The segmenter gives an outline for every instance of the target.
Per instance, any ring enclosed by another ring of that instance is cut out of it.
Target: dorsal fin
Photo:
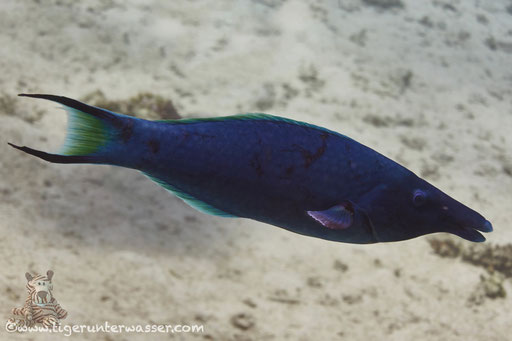
[[[211,122],[241,121],[257,120],[264,121],[282,122],[294,125],[306,127],[336,135],[348,138],[348,137],[337,132],[312,124],[278,116],[262,113],[244,113],[246,114],[241,114],[226,116],[217,117],[197,118],[182,119],[168,120],[158,120],[158,122],[165,122],[165,123],[178,125],[181,124],[189,124]]]

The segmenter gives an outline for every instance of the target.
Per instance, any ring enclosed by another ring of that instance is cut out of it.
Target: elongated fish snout
[[[436,189],[433,192],[441,209],[437,212],[440,219],[439,223],[438,223],[442,230],[442,231],[454,234],[464,239],[474,242],[484,242],[486,239],[480,232],[488,233],[493,231],[493,227],[490,221],[476,211],[444,193]]]

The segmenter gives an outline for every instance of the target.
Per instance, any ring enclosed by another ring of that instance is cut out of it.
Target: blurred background
[[[3,0],[0,5],[0,218],[1,310],[6,321],[12,308],[22,306],[26,297],[24,273],[54,271],[54,295],[68,314],[65,324],[121,323],[126,324],[204,324],[204,333],[151,335],[160,339],[249,340],[482,340],[506,340],[512,330],[512,1],[382,0],[127,1]],[[54,152],[64,140],[66,115],[52,103],[15,96],[21,92],[63,95],[144,118],[211,117],[247,112],[266,112],[323,126],[342,133],[394,159],[465,204],[477,210],[493,223],[495,232],[486,235],[488,242],[477,245],[441,234],[395,243],[363,246],[337,243],[296,235],[269,225],[243,219],[227,219],[201,214],[133,170],[102,166],[48,164],[11,149],[6,141]],[[147,335],[80,334],[76,339],[147,339]],[[2,328],[0,338],[53,339],[56,335],[8,335]]]

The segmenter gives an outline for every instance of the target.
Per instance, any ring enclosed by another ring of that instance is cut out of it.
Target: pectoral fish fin
[[[145,175],[152,180],[184,201],[189,205],[194,208],[201,212],[213,215],[224,217],[236,217],[236,216],[223,211],[212,206],[179,189],[163,180],[150,175],[146,173],[142,172]]]
[[[349,201],[336,205],[326,210],[322,211],[306,211],[310,216],[324,226],[330,229],[336,230],[340,230],[348,228],[353,225],[354,221],[354,207]]]

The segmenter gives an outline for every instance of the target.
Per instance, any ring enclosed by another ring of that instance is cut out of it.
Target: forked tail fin
[[[24,146],[18,146],[8,142],[9,145],[28,154],[35,156],[49,162],[56,163],[93,163],[94,158],[90,156],[84,155],[86,156],[74,155],[67,155],[53,154],[44,152]]]
[[[131,135],[133,127],[133,118],[96,107],[90,106],[81,102],[65,97],[42,94],[21,94],[18,96],[46,99],[63,105],[68,115],[68,124],[65,142],[60,151],[56,154],[47,153],[24,146],[23,147],[8,143],[11,146],[24,152],[53,163],[110,163],[108,156],[112,150],[113,144],[119,140],[126,140]]]

